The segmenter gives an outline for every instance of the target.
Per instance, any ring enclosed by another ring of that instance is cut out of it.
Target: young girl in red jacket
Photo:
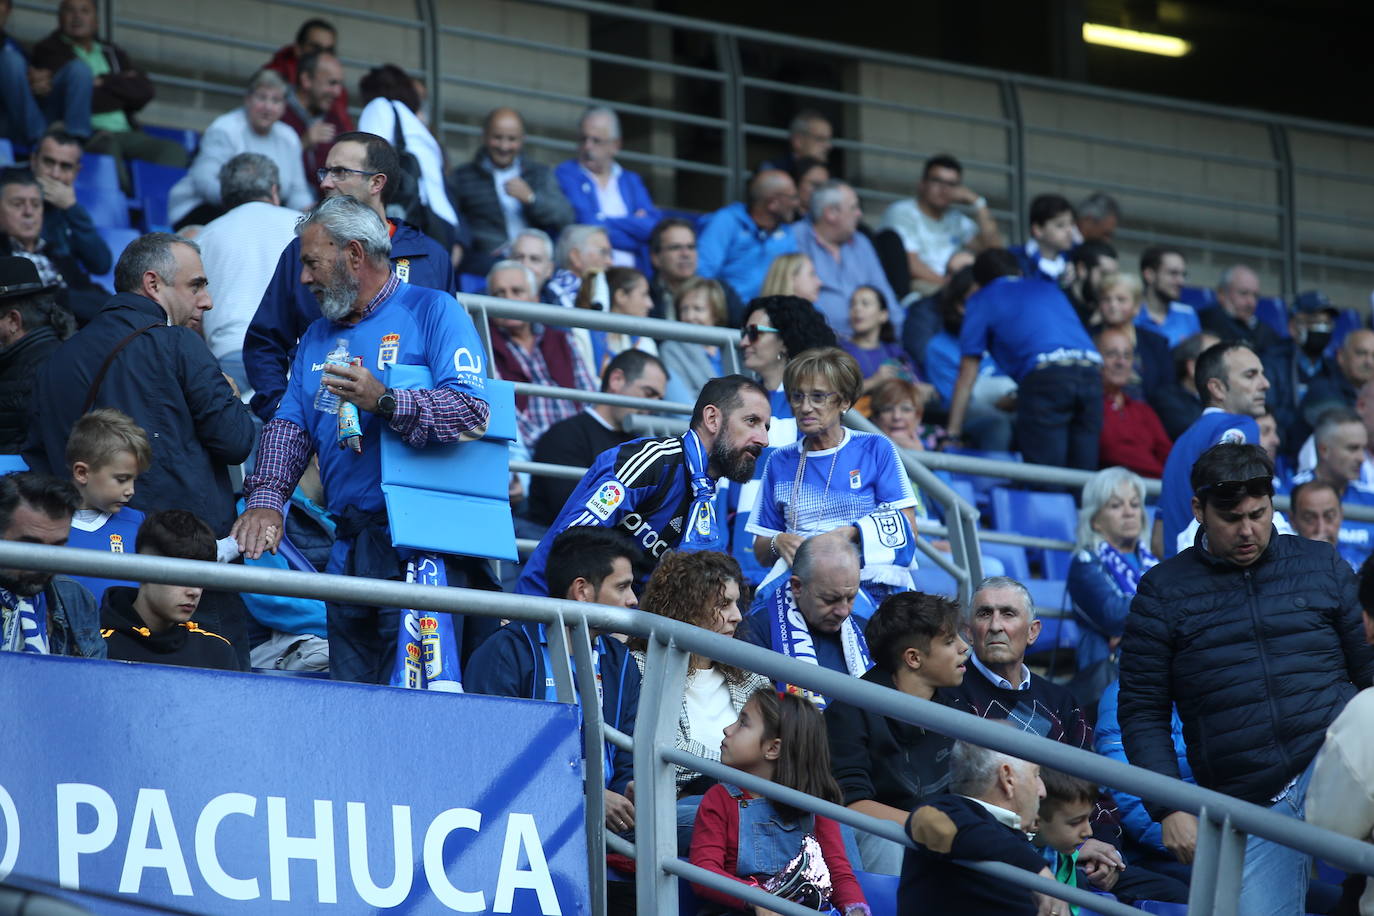
[[[720,783],[705,792],[694,824],[690,863],[751,886],[769,889],[769,880],[785,871],[794,878],[786,885],[794,890],[785,896],[823,912],[848,916],[869,916],[870,911],[846,855],[838,823],[756,795],[733,784]],[[838,804],[842,797],[831,773],[824,718],[811,702],[798,695],[776,693],[771,688],[755,691],[741,711],[738,720],[724,730],[720,759],[725,765]],[[693,885],[698,896],[709,902],[699,913],[770,912],[701,885]],[[804,853],[808,856],[800,868],[796,858]]]

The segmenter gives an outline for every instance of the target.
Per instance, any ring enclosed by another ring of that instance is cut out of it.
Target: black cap
[[[1318,290],[1311,290],[1300,293],[1293,301],[1293,312],[1311,314],[1321,312],[1328,312],[1334,315],[1338,314],[1338,309],[1333,305],[1325,294]]]
[[[56,287],[44,284],[36,266],[32,261],[18,256],[0,257],[0,301],[38,293]]]

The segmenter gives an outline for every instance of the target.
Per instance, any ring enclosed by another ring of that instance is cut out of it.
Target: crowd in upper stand
[[[1166,243],[1145,248],[1134,271],[1112,242],[1122,213],[1109,195],[1034,197],[1024,244],[1008,248],[991,210],[952,155],[929,157],[907,197],[867,223],[857,191],[831,165],[835,125],[813,110],[792,119],[787,148],[750,174],[745,199],[703,215],[661,208],[620,157],[623,130],[614,109],[591,107],[576,122],[577,156],[552,166],[534,161],[518,109],[490,110],[471,162],[454,164],[427,125],[424,85],[390,63],[365,74],[355,123],[332,24],[312,19],[247,83],[244,103],[211,122],[195,153],[138,123],[155,87],[124,51],[97,37],[94,0],[61,0],[56,31],[26,49],[0,31],[0,126],[26,162],[0,176],[0,449],[33,469],[0,478],[0,539],[284,567],[286,553],[320,571],[394,579],[404,574],[379,483],[383,435],[413,448],[481,439],[495,423],[486,378],[694,405],[685,434],[635,438],[626,421],[642,408],[519,393],[512,456],[588,469],[580,480],[511,474],[509,494],[517,534],[539,542],[522,565],[446,555],[446,583],[637,608],[1183,779],[1366,837],[1374,818],[1350,819],[1348,797],[1368,798],[1369,694],[1372,673],[1374,579],[1357,580],[1374,525],[1344,518],[1342,505],[1374,505],[1374,333],[1315,290],[1288,303],[1263,297],[1258,272],[1240,263],[1221,270],[1213,293],[1188,288],[1185,254]],[[1049,771],[694,655],[678,720],[678,747],[906,826],[915,851],[679,769],[680,850],[703,868],[769,888],[804,848],[823,862],[817,892],[844,914],[867,912],[862,875],[901,874],[902,912],[1067,912],[1064,903],[971,875],[954,860],[991,858],[1126,900],[1186,901],[1197,828],[1194,816]],[[331,602],[0,570],[4,649],[209,667],[327,672],[334,679],[391,683],[399,612]],[[1080,633],[1067,686],[1027,666],[1044,628],[1024,569],[989,551],[988,577],[965,606],[925,592],[930,507],[903,470],[903,453],[936,448],[1019,454],[1027,463],[1099,471],[1077,495],[1076,545],[1064,578]],[[555,700],[549,635],[543,626],[455,616],[466,690]],[[723,346],[493,317],[482,335],[453,296],[476,290],[503,299],[738,330],[739,375]],[[1340,889],[1308,881],[1310,860],[1252,838],[1243,893],[1276,913],[1339,912]],[[633,735],[647,645],[595,633],[604,721]],[[630,755],[607,743],[606,830],[632,834],[635,808]],[[98,202],[132,192],[146,232],[112,247]],[[633,862],[612,856],[612,910],[631,911]],[[425,366],[429,388],[387,387],[389,364]],[[138,189],[149,163],[167,168],[160,207]],[[79,175],[93,163],[109,169],[94,198]],[[846,428],[850,408],[870,416],[881,435]],[[744,904],[703,888],[703,912]],[[1164,480],[1151,521],[1142,477]],[[1274,494],[1292,497],[1287,517],[1273,511]]]

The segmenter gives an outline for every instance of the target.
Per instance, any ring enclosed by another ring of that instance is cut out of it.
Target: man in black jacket
[[[472,243],[460,266],[463,273],[485,275],[495,261],[494,252],[525,228],[538,228],[554,238],[573,220],[573,211],[550,168],[522,156],[525,131],[523,119],[514,109],[502,107],[489,112],[483,123],[482,145],[471,162],[456,167],[448,183],[449,195],[461,218],[471,229]]]
[[[1160,564],[1142,577],[1121,645],[1119,717],[1126,751],[1132,763],[1177,779],[1178,767],[1170,736],[1170,711],[1175,705],[1183,724],[1189,762],[1199,784],[1301,819],[1311,764],[1328,726],[1350,698],[1374,676],[1374,653],[1363,643],[1356,578],[1331,545],[1273,532],[1273,463],[1261,446],[1223,443],[1204,452],[1191,469],[1192,509],[1201,527],[1193,546]],[[1253,836],[1247,843],[1240,912],[1301,914],[1311,862],[1307,855]],[[1185,864],[1194,857],[1197,817],[1146,801],[1146,809],[1163,827],[1163,843]]]
[[[55,288],[44,283],[35,265],[23,257],[0,257],[0,454],[17,454],[22,447],[28,425],[27,413],[35,372],[49,354],[76,330],[71,315],[55,303]]]

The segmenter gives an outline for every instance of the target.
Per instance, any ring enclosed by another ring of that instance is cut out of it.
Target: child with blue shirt
[[[1067,254],[1074,247],[1075,211],[1067,199],[1057,194],[1042,194],[1033,199],[1029,209],[1029,228],[1031,239],[1023,246],[1014,250],[1025,277],[1042,279],[1062,287],[1067,263]]]
[[[1070,887],[1078,887],[1078,849],[1092,834],[1091,818],[1098,796],[1097,787],[1083,779],[1043,767],[1040,774],[1046,793],[1040,803],[1038,826],[1033,838],[1035,845],[1042,847],[1044,856],[1057,881]],[[1093,886],[1106,890],[1115,884],[1116,871],[1094,864],[1094,874],[1085,876]],[[1077,916],[1079,909],[1076,905],[1070,908],[1071,916]]]
[[[151,448],[145,432],[127,415],[113,408],[101,408],[87,413],[76,422],[68,438],[65,457],[72,481],[81,496],[81,506],[73,518],[67,546],[119,553],[135,553],[136,534],[145,517],[143,513],[127,506],[134,496],[136,479],[151,465]],[[133,582],[87,576],[72,576],[91,591],[98,605],[106,589],[112,586],[136,586]]]

